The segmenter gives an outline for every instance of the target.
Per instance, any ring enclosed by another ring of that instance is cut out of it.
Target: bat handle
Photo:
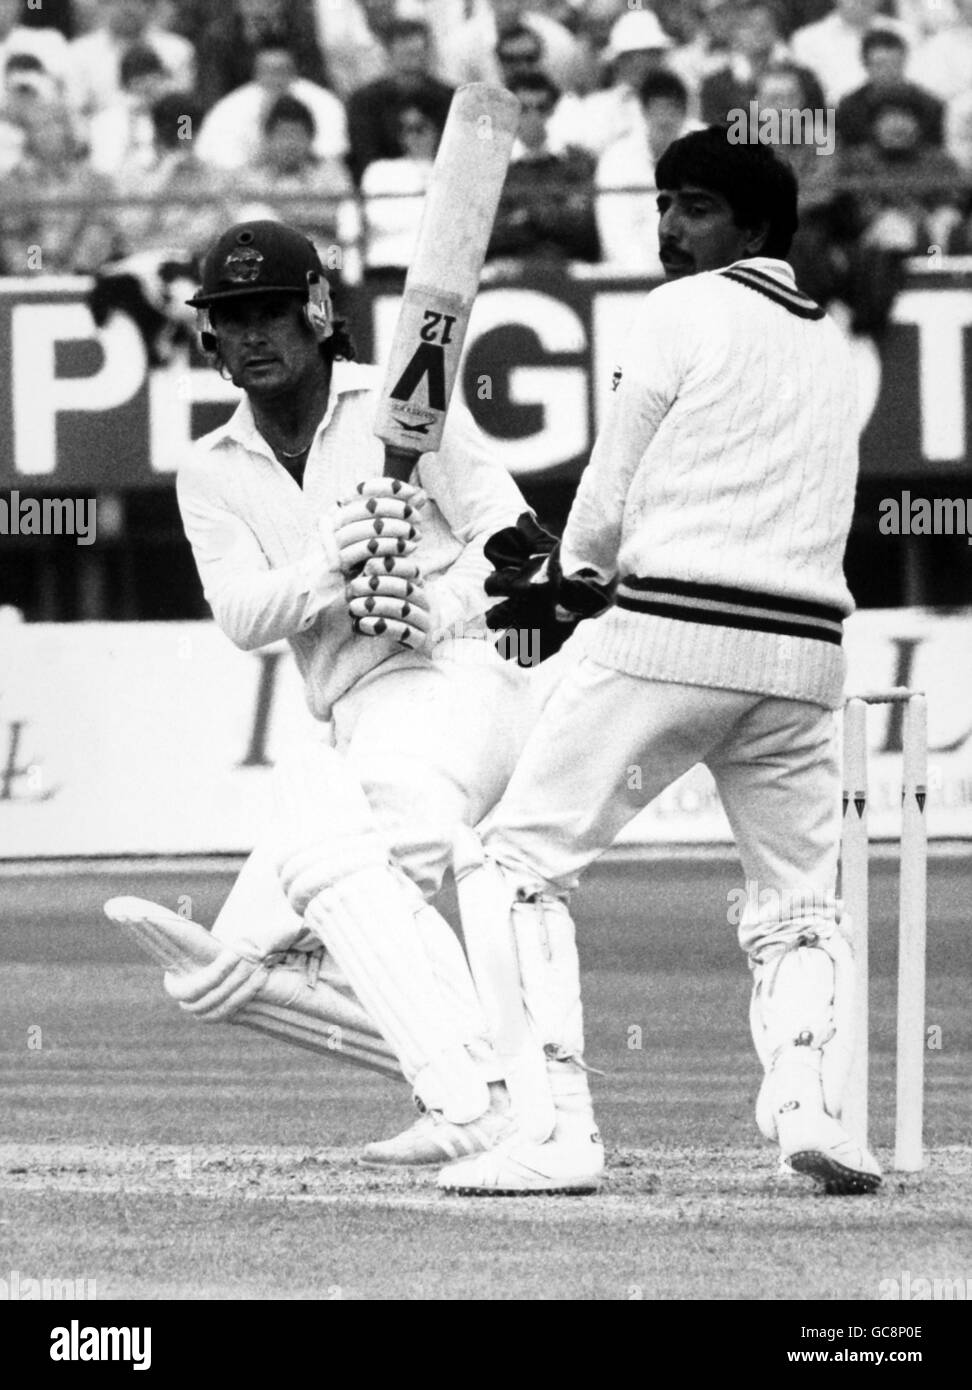
[[[408,450],[386,444],[384,452],[384,459],[383,476],[403,482],[408,482],[420,456],[418,451]]]

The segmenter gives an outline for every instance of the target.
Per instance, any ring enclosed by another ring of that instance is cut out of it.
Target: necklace
[[[279,448],[275,450],[281,457],[292,460],[299,458],[309,451],[310,443],[296,452],[288,452]]]

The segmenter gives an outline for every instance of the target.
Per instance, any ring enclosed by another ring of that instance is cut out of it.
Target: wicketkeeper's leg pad
[[[774,1074],[787,1056],[798,1055],[801,1067],[815,1069],[822,1105],[828,1114],[839,1119],[854,1046],[853,1013],[854,962],[850,945],[840,931],[827,922],[817,931],[804,931],[795,936],[782,933],[756,947],[748,956],[754,980],[750,1009],[750,1023],[754,1043],[766,1074],[757,1103],[757,1124],[769,1140],[777,1138],[774,1114]]]

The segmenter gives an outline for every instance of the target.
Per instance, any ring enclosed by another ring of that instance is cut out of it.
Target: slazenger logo
[[[82,1326],[76,1318],[67,1326],[56,1327],[52,1330],[50,1358],[54,1361],[132,1361],[134,1370],[147,1370],[151,1365],[151,1328],[106,1327]]]

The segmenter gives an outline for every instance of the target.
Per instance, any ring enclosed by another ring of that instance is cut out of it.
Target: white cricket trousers
[[[567,670],[530,735],[507,790],[486,823],[485,845],[491,856],[518,874],[529,890],[562,893],[573,887],[578,873],[610,846],[621,829],[646,805],[695,764],[704,763],[712,772],[736,841],[747,883],[758,887],[758,908],[747,906],[739,927],[739,945],[748,953],[770,938],[784,940],[806,928],[806,902],[817,904],[817,912],[832,928],[841,815],[837,720],[834,712],[813,704],[763,695],[641,679],[584,657]]]

